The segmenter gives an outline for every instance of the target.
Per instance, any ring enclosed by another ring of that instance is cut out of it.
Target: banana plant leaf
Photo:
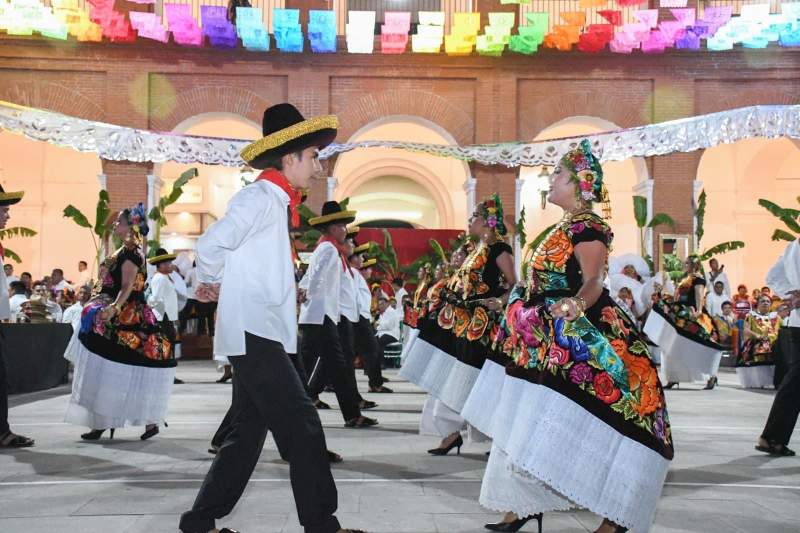
[[[96,217],[94,227],[94,233],[102,239],[109,230],[107,222],[111,213],[109,205],[109,194],[105,189],[99,190],[98,201],[96,207]]]
[[[705,261],[714,256],[723,254],[735,250],[743,248],[746,244],[741,241],[728,241],[716,245],[704,251],[699,257],[700,261]]]
[[[704,234],[704,218],[706,210],[707,197],[705,192],[703,189],[699,195],[697,208],[695,212],[696,226],[695,234],[696,236],[696,244],[698,247]]]
[[[667,225],[674,228],[675,224],[674,220],[668,215],[663,213],[659,213],[654,215],[653,219],[647,224],[647,228],[654,228],[663,225]]]
[[[13,237],[32,237],[38,234],[35,230],[25,227],[12,227],[0,230],[0,240],[4,240]]]
[[[641,228],[645,228],[647,225],[647,198],[642,196],[633,196],[634,214],[637,227]]]
[[[774,241],[786,241],[790,242],[794,241],[797,237],[790,233],[780,229],[776,229],[772,235],[771,240]]]
[[[520,213],[520,219],[517,221],[515,229],[517,234],[519,238],[520,245],[520,249],[524,249],[526,245],[527,235],[525,229],[526,215],[525,211],[525,207],[523,206]]]
[[[447,256],[441,244],[435,239],[429,239],[429,244],[431,248],[435,254],[435,260],[439,262],[445,263],[449,262]]]
[[[398,272],[398,260],[391,236],[387,229],[383,229],[384,239],[384,251],[388,265],[394,272]]]
[[[81,227],[92,229],[93,226],[82,212],[71,204],[70,204],[64,208],[63,215],[65,217],[70,218]]]
[[[20,256],[17,254],[12,250],[8,248],[4,248],[4,257],[8,258],[14,261],[18,264],[22,262]]]
[[[800,210],[788,208],[784,208],[766,199],[759,199],[758,204],[768,210],[772,214],[782,221],[788,228],[796,233],[800,233],[800,223],[798,223],[798,218],[800,218]]]

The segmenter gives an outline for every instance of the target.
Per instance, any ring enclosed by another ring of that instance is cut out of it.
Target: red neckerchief
[[[302,193],[291,186],[286,177],[280,171],[273,169],[266,169],[255,179],[268,181],[278,186],[288,195],[290,200],[289,207],[291,227],[296,228],[300,226],[300,215],[297,207],[302,203]]]
[[[345,245],[338,242],[326,235],[324,235],[318,240],[317,245],[318,245],[324,242],[330,243],[336,248],[339,253],[340,258],[342,262],[343,271],[350,271],[351,276],[353,276],[353,273],[348,264],[346,256],[346,252]]]

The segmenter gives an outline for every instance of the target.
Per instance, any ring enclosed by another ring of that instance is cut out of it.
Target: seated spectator
[[[737,294],[733,296],[732,301],[736,318],[743,321],[749,313],[753,306],[748,294],[748,290],[746,285],[739,285],[737,289]]]
[[[61,291],[65,289],[72,289],[69,283],[64,279],[63,270],[59,268],[55,268],[52,272],[50,280],[50,290],[54,293]]]
[[[733,311],[733,305],[730,301],[726,301],[721,304],[721,313],[713,318],[715,324],[719,335],[719,343],[727,347],[732,347],[734,338],[736,337],[737,325],[737,318]]]
[[[91,289],[87,284],[79,288],[77,295],[72,304],[64,309],[61,321],[63,323],[68,323],[73,325],[73,328],[79,327],[80,320],[82,312],[84,306],[91,296]]]
[[[384,356],[385,348],[389,345],[397,342],[400,338],[400,314],[395,308],[390,305],[389,299],[385,295],[381,295],[378,300],[378,311],[379,315],[376,327],[376,335],[379,347],[378,362],[383,369],[385,367]]]
[[[12,282],[20,281],[18,277],[14,275],[14,268],[12,264],[9,263],[4,265],[4,270],[6,277],[7,282],[9,287]]]
[[[61,308],[58,304],[51,300],[50,296],[51,294],[47,287],[46,283],[44,281],[34,282],[31,298],[29,301],[38,298],[45,307],[54,322],[61,322],[63,312]]]
[[[33,282],[32,275],[28,272],[23,272],[20,277],[20,281],[25,285],[26,293],[29,297],[31,295],[32,287],[32,280]]]
[[[20,281],[14,281],[9,284],[9,288],[10,300],[9,298],[11,316],[10,317],[10,322],[19,322],[18,318],[21,316],[22,304],[28,300],[27,290],[24,284]]]
[[[716,281],[713,286],[713,290],[706,296],[706,311],[713,317],[722,315],[722,304],[729,300],[728,296],[724,293],[724,283],[721,281]]]

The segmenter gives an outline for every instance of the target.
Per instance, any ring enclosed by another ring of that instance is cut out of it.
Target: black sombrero
[[[288,103],[281,103],[266,109],[263,116],[262,127],[263,137],[247,146],[241,152],[239,156],[253,168],[261,169],[265,168],[268,160],[314,146],[321,148],[328,146],[336,137],[338,126],[338,118],[333,115],[327,115],[305,119],[299,111],[292,105]]]
[[[21,200],[24,195],[24,191],[9,192],[5,192],[2,186],[0,184],[0,206],[9,206],[17,203]]]
[[[148,263],[152,265],[157,265],[164,262],[175,260],[178,254],[172,253],[168,253],[164,248],[160,248],[156,251],[156,255],[148,259]]]
[[[312,226],[317,226],[326,225],[332,223],[337,223],[350,224],[355,220],[356,212],[343,210],[340,204],[335,201],[328,201],[323,204],[320,216],[309,219],[309,224]]]

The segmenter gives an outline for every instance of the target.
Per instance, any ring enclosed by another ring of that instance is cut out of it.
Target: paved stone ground
[[[81,442],[78,435],[85,430],[62,423],[69,390],[65,388],[11,397],[11,427],[37,440],[36,448],[0,453],[0,532],[176,532],[179,514],[190,506],[213,457],[206,452],[209,440],[229,403],[231,386],[212,383],[218,376],[209,362],[183,362],[177,372],[188,384],[174,387],[167,430],[148,442],[139,441],[140,428],[121,429],[113,441]],[[720,375],[721,386],[715,391],[700,391],[700,384],[667,392],[677,449],[652,532],[800,532],[800,458],[770,458],[752,450],[772,402],[773,391],[746,391],[739,388],[735,375],[728,370]],[[381,404],[372,414],[381,420],[378,429],[344,430],[339,410],[321,412],[330,448],[342,453],[347,461],[333,468],[339,491],[339,517],[344,525],[379,532],[481,532],[483,523],[497,519],[477,504],[487,445],[467,445],[460,456],[432,457],[424,452],[435,445],[434,439],[417,435],[417,425],[424,395],[410,383],[401,383],[390,370],[394,395],[367,395]],[[300,532],[288,479],[288,465],[281,461],[270,438],[252,480],[236,510],[222,524],[247,532]],[[593,531],[601,519],[587,512],[546,514],[543,528],[547,533]],[[336,404],[332,394],[323,399]]]

